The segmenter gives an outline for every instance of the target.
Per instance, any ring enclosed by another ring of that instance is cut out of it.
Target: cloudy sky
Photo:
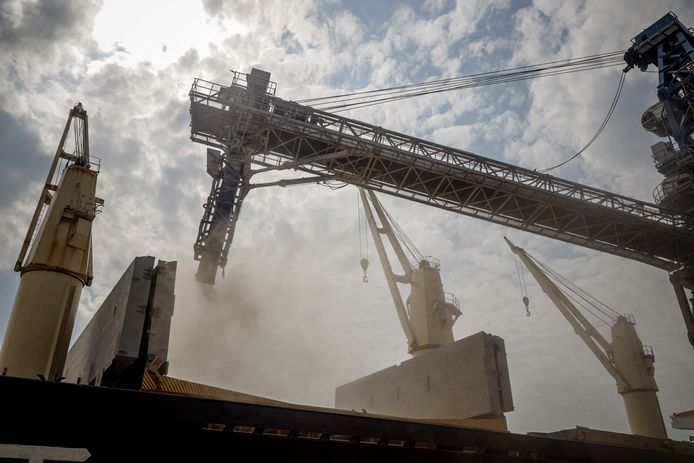
[[[89,114],[91,152],[103,159],[98,192],[107,204],[94,223],[95,284],[83,293],[75,330],[78,334],[135,255],[151,255],[179,262],[171,345],[171,375],[294,402],[331,406],[338,385],[406,359],[406,344],[372,245],[369,284],[361,282],[356,190],[351,187],[333,191],[320,185],[256,190],[247,197],[224,279],[210,291],[196,286],[192,248],[210,181],[205,172],[205,148],[190,141],[187,93],[195,76],[227,84],[231,69],[247,72],[254,66],[271,72],[281,98],[294,99],[416,82],[625,49],[633,36],[672,9],[686,25],[694,25],[689,1],[428,1],[422,2],[194,1],[0,2],[0,240],[0,333],[4,332],[19,277],[11,270],[69,109],[80,100]],[[496,226],[447,212],[388,197],[381,200],[423,252],[441,258],[444,287],[458,296],[465,312],[454,328],[457,339],[483,330],[505,338],[516,411],[508,414],[511,430],[521,432],[565,429],[579,425],[622,432],[628,430],[621,400],[611,379],[532,280],[528,282],[532,316],[525,317],[512,256],[501,238],[506,235],[619,311],[635,314],[641,339],[654,347],[662,413],[694,409],[694,360],[666,273],[641,264]],[[570,156],[592,136],[606,113],[618,82],[620,67],[511,85],[461,91],[357,110],[351,116],[395,130],[530,168],[544,168]],[[658,141],[639,127],[641,111],[656,101],[656,74],[633,71],[627,75],[621,101],[605,133],[584,156],[555,173],[559,176],[648,201],[659,177],[650,160],[649,145]],[[687,433],[670,429],[671,437],[686,439]]]

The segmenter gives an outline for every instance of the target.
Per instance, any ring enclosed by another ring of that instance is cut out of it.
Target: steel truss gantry
[[[470,152],[445,146],[275,97],[268,73],[268,90],[258,90],[258,83],[242,85],[236,78],[230,87],[196,78],[190,92],[191,140],[223,151],[219,157],[224,165],[241,164],[243,174],[235,191],[234,207],[223,215],[223,204],[215,204],[219,194],[213,186],[195,247],[195,259],[201,261],[197,276],[199,281],[213,283],[217,269],[224,267],[243,198],[255,187],[337,180],[510,227],[645,263],[668,271],[683,315],[690,342],[694,347],[694,315],[683,289],[694,290],[694,217],[649,203],[480,156]],[[255,173],[291,169],[311,174],[307,177],[256,184],[249,183]]]
[[[317,175],[304,181],[338,180],[507,226],[642,262],[670,271],[694,264],[694,234],[691,227],[692,217],[667,210],[652,204],[427,141],[355,120],[303,106],[272,96],[241,92],[233,101],[219,97],[227,87],[197,78],[190,91],[192,140],[224,151],[229,156],[241,156],[266,170],[289,168]],[[239,125],[241,120],[246,128],[242,139],[229,140],[230,129]],[[227,149],[231,145],[242,147],[233,152]]]

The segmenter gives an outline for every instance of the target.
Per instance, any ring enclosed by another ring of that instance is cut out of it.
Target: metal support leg
[[[692,310],[691,301],[686,297],[685,288],[675,277],[671,276],[670,280],[673,286],[684,320],[687,331],[687,335],[690,343],[694,348],[694,311]]]

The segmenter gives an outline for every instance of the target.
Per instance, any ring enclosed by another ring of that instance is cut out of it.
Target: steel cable
[[[435,92],[448,91],[471,86],[489,85],[503,82],[509,79],[525,80],[525,78],[539,77],[549,71],[564,70],[568,72],[576,72],[606,65],[622,65],[622,50],[608,53],[592,55],[573,59],[568,59],[501,70],[480,73],[411,84],[407,84],[383,89],[378,89],[303,99],[296,102],[304,104],[312,102],[315,107],[351,101],[362,100],[348,105],[384,102],[397,99],[407,98]],[[387,98],[377,98],[382,96],[396,94],[396,96]],[[330,109],[334,109],[339,106],[331,106]],[[422,93],[421,89],[429,89]]]
[[[539,170],[542,173],[546,173],[551,171],[566,164],[579,156],[588,149],[603,131],[610,119],[616,107],[620,97],[625,79],[626,73],[621,73],[621,74],[617,90],[614,96],[610,107],[607,114],[602,123],[596,132],[586,145],[573,155],[565,160],[551,167]]]

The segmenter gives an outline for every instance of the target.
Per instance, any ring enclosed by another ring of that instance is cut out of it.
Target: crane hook
[[[368,283],[367,270],[369,263],[368,259],[364,258],[360,259],[360,264],[363,271],[363,281],[364,283]]]
[[[523,296],[522,300],[525,306],[526,312],[526,316],[528,317],[531,315],[529,309],[529,299],[527,296]]]

